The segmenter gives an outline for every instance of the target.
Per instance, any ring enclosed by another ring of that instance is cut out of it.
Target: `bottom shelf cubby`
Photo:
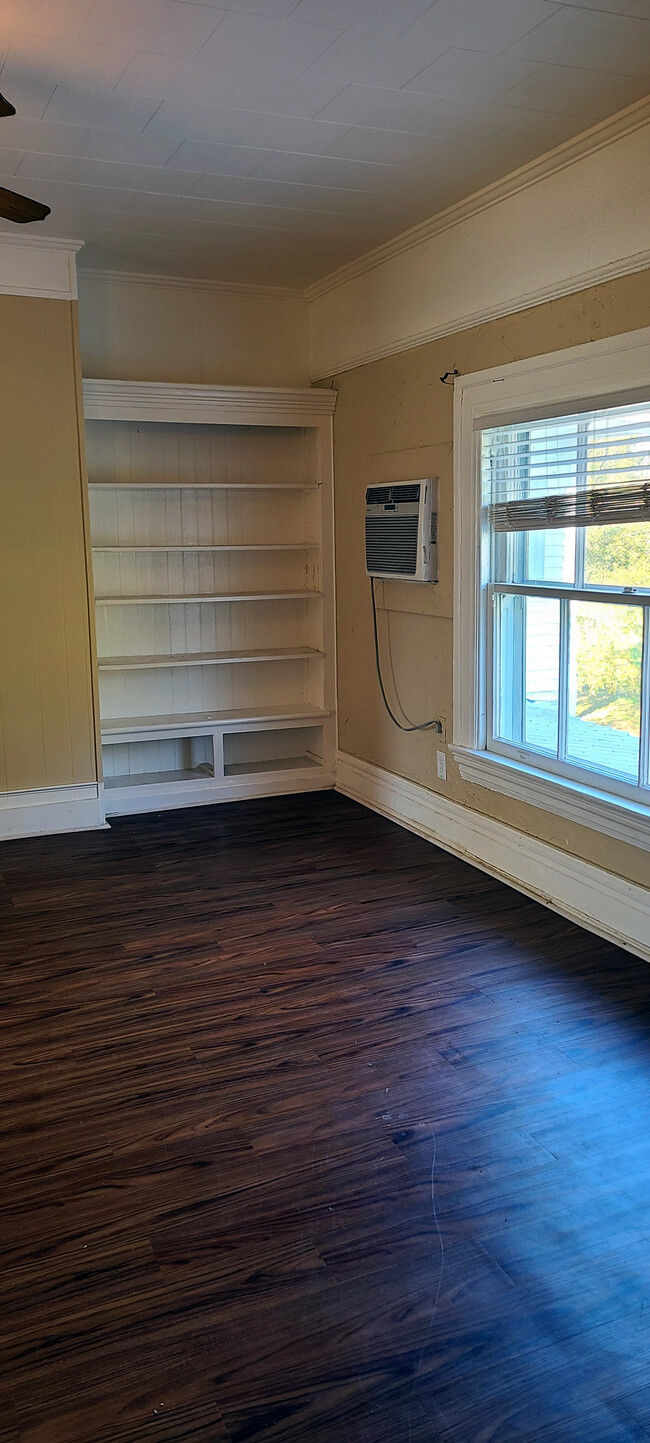
[[[226,778],[233,778],[260,775],[272,772],[307,770],[323,766],[323,727],[303,726],[286,728],[225,733],[223,737],[224,774]]]
[[[334,784],[335,727],[333,717],[308,705],[302,715],[286,716],[279,707],[277,717],[235,719],[232,714],[219,721],[203,716],[181,718],[123,718],[105,722],[103,743],[105,814],[111,816],[234,800],[239,798],[325,788]]]
[[[214,744],[212,735],[201,734],[194,736],[181,736],[168,739],[151,739],[103,744],[104,787],[109,791],[124,787],[161,786],[177,783],[211,781],[215,774]]]

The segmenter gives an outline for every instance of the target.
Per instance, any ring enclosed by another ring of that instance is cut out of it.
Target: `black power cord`
[[[373,621],[374,640],[376,667],[381,694],[385,707],[394,724],[402,731],[409,733],[433,729],[442,734],[442,723],[437,719],[433,719],[421,724],[405,726],[394,714],[388,701],[381,672],[375,590],[373,576],[370,581]]]

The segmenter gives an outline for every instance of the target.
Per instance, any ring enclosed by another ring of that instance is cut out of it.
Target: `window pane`
[[[509,595],[498,597],[495,643],[495,735],[516,745],[556,754],[558,731],[558,687],[560,604],[556,599],[536,598]]]
[[[576,532],[575,528],[559,529],[544,531],[534,531],[523,533],[526,549],[526,567],[525,580],[536,583],[575,583]]]
[[[585,583],[589,585],[630,586],[650,589],[650,522],[641,521],[633,524],[585,528]]]
[[[631,781],[637,781],[639,761],[640,705],[643,621],[642,609],[638,607],[571,601],[570,606],[569,687],[567,741],[567,757],[585,766],[620,775]]]

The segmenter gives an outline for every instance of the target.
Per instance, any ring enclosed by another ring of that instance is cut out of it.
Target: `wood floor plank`
[[[0,1317],[0,1443],[469,1443],[639,1443],[650,1438],[650,1150],[647,1145],[650,1086],[650,969],[423,841],[330,792],[115,820],[108,832],[15,841],[0,850]]]

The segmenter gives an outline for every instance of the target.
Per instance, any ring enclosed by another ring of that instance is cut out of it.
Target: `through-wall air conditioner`
[[[394,483],[369,487],[366,491],[365,540],[367,574],[374,577],[426,582],[438,580],[437,503],[438,484],[436,477],[417,481]]]

